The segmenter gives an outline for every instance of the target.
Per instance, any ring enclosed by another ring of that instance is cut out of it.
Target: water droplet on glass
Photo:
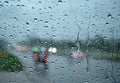
[[[38,3],[43,3],[40,1],[38,1]]]
[[[38,21],[42,21],[44,20],[40,20]]]
[[[35,22],[37,19],[38,18],[34,18]]]
[[[48,30],[48,26],[44,26],[46,30],[47,28]]]
[[[18,4],[17,6],[19,7],[21,5]]]
[[[56,38],[56,35],[53,35],[53,38]]]
[[[32,70],[33,68],[34,67],[30,67],[28,68]]]
[[[4,1],[6,3],[10,3],[8,1]]]
[[[27,25],[29,25],[29,22],[26,22]]]
[[[21,6],[24,7],[26,6],[22,4]]]
[[[3,7],[2,3],[1,5],[0,3],[0,7]]]
[[[14,17],[15,20],[17,20],[17,17]]]
[[[120,14],[117,15],[120,16]]]
[[[107,22],[104,24],[109,25],[109,23]]]
[[[62,70],[64,67],[65,66],[61,66]]]
[[[32,7],[32,9],[35,9],[35,7]]]
[[[56,62],[53,61],[50,63],[54,64]]]
[[[88,83],[88,81],[84,82],[87,83]]]
[[[62,0],[58,0],[58,2],[62,2]]]
[[[28,32],[30,32],[29,28],[27,31]]]
[[[24,56],[24,59],[27,59],[27,56]]]
[[[45,21],[46,25],[48,22],[49,21]]]
[[[52,9],[53,8],[49,6],[48,8]]]
[[[26,13],[23,13],[23,15],[26,15]]]
[[[67,17],[68,15],[69,14],[65,14],[63,15]]]
[[[110,20],[111,19],[113,18],[110,12],[107,16]]]

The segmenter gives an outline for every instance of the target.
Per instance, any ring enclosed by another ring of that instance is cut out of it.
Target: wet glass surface
[[[120,0],[0,0],[0,83],[120,83],[120,24]]]

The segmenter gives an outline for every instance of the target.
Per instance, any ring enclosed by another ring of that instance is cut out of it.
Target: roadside
[[[49,69],[48,73],[50,74],[46,74],[49,76],[44,77],[45,73],[37,72],[34,71],[34,67],[32,59],[32,53],[31,51],[25,52],[21,52],[10,49],[9,50],[9,51],[17,56],[23,62],[21,63],[25,65],[25,70],[20,72],[13,72],[9,73],[5,72],[0,72],[0,83],[62,83],[68,83],[66,82],[73,83],[119,83],[120,75],[120,64],[117,62],[99,60],[89,59],[88,63],[87,64],[86,57],[80,58],[82,57],[80,57],[73,59],[68,60],[67,57],[60,56],[56,55],[50,55],[49,60]],[[86,71],[86,67],[87,65],[89,69],[87,73]],[[69,79],[70,78],[72,79]]]
[[[29,57],[28,59],[26,58],[30,56],[28,54],[30,53],[25,52],[27,53],[23,52],[25,53],[18,52],[20,51],[14,50],[9,48],[7,51],[12,54],[14,54],[17,58],[18,56],[19,61],[23,63],[20,64],[23,64],[25,68],[23,71],[17,72],[0,72],[0,83],[32,83],[34,82],[30,81],[29,77],[27,76],[25,72],[26,72],[26,69],[28,72],[29,66],[27,63],[29,63],[28,60],[29,62]]]
[[[120,54],[119,53],[115,53],[109,52],[98,50],[94,51],[96,50],[89,50],[88,55],[89,58],[97,60],[103,60],[107,61],[120,62]]]

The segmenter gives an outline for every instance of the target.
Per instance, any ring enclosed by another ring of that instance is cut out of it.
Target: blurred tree
[[[91,48],[94,49],[104,51],[110,52],[111,51],[112,43],[111,44],[110,40],[108,40],[104,37],[100,35],[96,35],[95,38],[91,39],[90,42],[91,40],[89,47],[90,50]]]

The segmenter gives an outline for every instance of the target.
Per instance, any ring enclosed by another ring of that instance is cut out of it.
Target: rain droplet
[[[38,1],[38,3],[43,3],[40,1]]]
[[[47,28],[48,30],[48,26],[44,26],[46,30]]]
[[[108,18],[112,19],[113,18],[110,12],[107,16]]]
[[[45,21],[46,25],[48,22],[49,21]]]
[[[42,10],[40,7],[39,10]]]
[[[3,7],[2,3],[1,5],[0,3],[0,7]]]
[[[21,5],[18,4],[17,6],[19,7]]]
[[[42,21],[44,20],[40,20],[38,21]]]
[[[35,7],[32,7],[32,9],[35,9]]]
[[[109,25],[109,23],[107,22],[104,24]]]
[[[26,6],[22,4],[21,6],[24,7]]]
[[[23,15],[26,15],[26,13],[23,13]]]
[[[30,32],[30,30],[27,30],[27,32]]]
[[[120,78],[120,75],[117,76]]]
[[[88,81],[84,82],[87,83],[88,83]]]
[[[62,2],[62,0],[58,0],[58,2]]]
[[[96,24],[91,24],[94,25]]]
[[[120,14],[117,15],[120,16]]]
[[[112,7],[112,9],[116,9],[116,7]]]
[[[54,64],[56,62],[53,61],[50,63]]]
[[[13,83],[13,81],[10,81],[10,83]]]
[[[8,1],[4,1],[6,3],[10,3]]]
[[[24,59],[27,59],[27,56],[24,56]]]
[[[46,33],[47,36],[49,33]]]
[[[64,67],[65,66],[61,66],[62,70]]]
[[[30,71],[30,74],[33,74],[33,71]]]
[[[55,34],[54,36],[53,34],[53,38],[56,38]]]
[[[9,35],[12,37],[13,37],[13,35]]]
[[[56,68],[58,67],[54,68],[56,70],[59,68]]]
[[[34,20],[37,20],[37,18],[34,18]]]
[[[17,20],[17,17],[14,17],[15,20]]]
[[[52,9],[53,8],[49,6],[48,8]]]
[[[27,25],[29,25],[29,22],[26,22]]]
[[[68,14],[63,15],[66,16],[68,16]]]
[[[0,36],[4,37],[6,35],[3,34]]]
[[[117,2],[112,3],[115,4],[117,4]]]
[[[29,67],[29,69],[33,69],[33,67]]]

